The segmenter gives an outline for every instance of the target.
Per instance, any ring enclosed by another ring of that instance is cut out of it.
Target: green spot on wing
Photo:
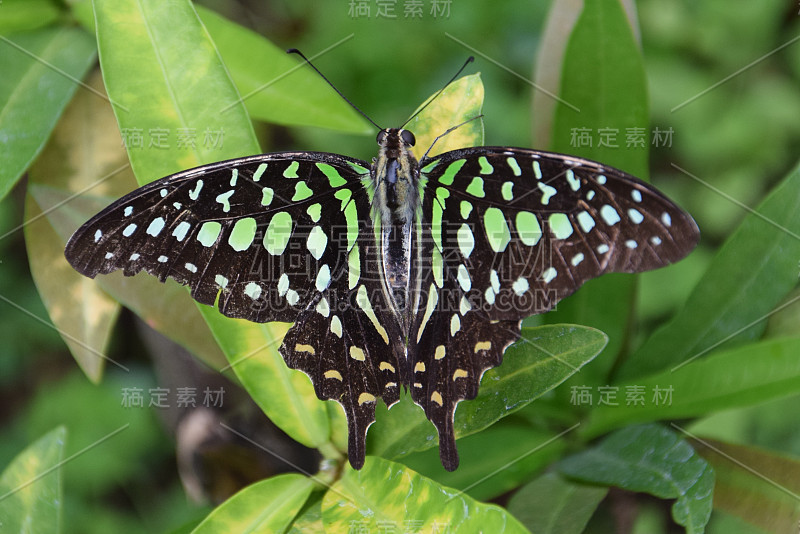
[[[351,202],[345,207],[344,211],[347,227],[347,237],[348,243],[347,247],[349,251],[357,240],[359,228],[358,215],[357,208],[355,202]]]
[[[438,287],[443,287],[443,258],[441,254],[438,249],[434,248],[432,255],[432,269],[434,277],[435,282]]]
[[[301,201],[306,199],[313,195],[313,191],[308,187],[305,181],[299,181],[296,185],[294,194],[291,201]]]
[[[430,173],[433,169],[439,165],[440,161],[440,160],[437,159],[427,165],[421,169],[421,172],[425,174]]]
[[[347,182],[341,175],[337,169],[330,165],[322,162],[317,162],[316,165],[319,169],[321,171],[326,175],[332,188],[336,188],[343,185]]]
[[[237,220],[229,237],[228,242],[235,251],[244,251],[250,247],[255,237],[257,227],[257,223],[255,219],[251,217],[241,219]]]
[[[208,247],[212,246],[216,241],[221,231],[221,224],[216,221],[206,221],[201,227],[197,235],[197,239],[203,246]]]
[[[573,232],[573,228],[567,215],[563,213],[554,213],[549,216],[548,222],[550,229],[557,239],[567,239]]]
[[[439,251],[443,251],[442,240],[442,216],[443,212],[441,204],[438,202],[434,201],[432,210],[431,233],[435,244]]]
[[[533,246],[538,243],[542,235],[542,230],[537,218],[533,213],[525,211],[518,212],[515,220],[517,232],[521,241],[528,246]]]
[[[460,205],[460,209],[461,215],[463,219],[467,219],[470,215],[473,208],[472,204],[468,201],[464,200],[462,200]]]
[[[466,159],[459,159],[451,163],[439,179],[439,182],[445,185],[452,185],[455,176],[462,167],[466,163]],[[422,172],[427,172],[424,168]],[[434,163],[438,163],[438,161]]]
[[[283,176],[287,178],[297,178],[298,176],[297,171],[299,167],[299,161],[292,161],[283,172]]]
[[[274,190],[269,187],[265,187],[262,189],[262,193],[261,206],[269,206],[273,200],[274,194]]]
[[[513,200],[513,189],[514,183],[510,181],[506,181],[508,182],[504,182],[501,188],[501,193],[504,200],[509,201]]]
[[[259,181],[263,175],[267,168],[267,163],[261,163],[256,170],[253,175],[253,181]]]
[[[478,177],[474,177],[470,184],[466,189],[467,193],[479,198],[484,198],[485,196],[484,187],[483,189],[484,182],[482,178]]]
[[[279,255],[283,253],[289,241],[292,231],[293,221],[291,215],[287,212],[277,212],[270,221],[270,222],[264,235],[263,244],[266,250],[273,255]]]
[[[490,164],[485,156],[481,156],[478,161],[480,165],[480,173],[485,175],[492,174],[494,170],[493,166]]]
[[[503,212],[499,208],[489,207],[484,214],[484,225],[488,241],[492,249],[496,252],[503,252],[510,241],[510,231]]]
[[[316,203],[309,206],[306,211],[309,216],[314,222],[319,222],[321,215],[321,203]]]
[[[368,169],[362,166],[357,164],[350,161],[346,162],[356,173],[361,175],[370,173]]]

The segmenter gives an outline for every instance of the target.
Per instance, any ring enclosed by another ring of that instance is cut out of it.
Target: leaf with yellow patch
[[[484,94],[484,89],[479,73],[460,78],[448,85],[435,100],[410,121],[406,128],[412,131],[417,139],[413,154],[419,159],[430,148],[437,136],[443,135],[449,129],[459,125],[459,127],[437,140],[427,156],[431,157],[447,151],[468,147],[483,145],[483,122],[481,116]],[[425,106],[436,94],[426,100],[417,110]]]
[[[366,532],[390,528],[400,531],[412,524],[415,532],[468,532],[523,533],[528,532],[514,517],[499,506],[481,503],[455,490],[441,485],[399,464],[378,458],[368,457],[363,468],[359,472],[347,467],[341,479],[334,484],[326,494],[322,502],[323,521],[327,532],[352,532],[354,528]]]
[[[28,447],[13,460],[0,476],[0,519],[3,532],[59,532],[62,503],[61,470],[57,468],[62,461],[67,429],[58,427]]]

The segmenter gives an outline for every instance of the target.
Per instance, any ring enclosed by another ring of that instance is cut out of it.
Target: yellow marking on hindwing
[[[312,355],[315,355],[315,350],[313,346],[305,344],[296,344],[295,349],[296,352],[304,352],[308,353]]]
[[[438,391],[434,391],[431,395],[431,401],[434,402],[440,406],[443,406],[443,400],[441,395]]]
[[[358,401],[359,405],[361,405],[372,402],[375,402],[376,399],[375,396],[370,394],[366,392],[359,394]]]
[[[457,380],[459,378],[464,378],[468,377],[468,372],[462,369],[458,369],[454,372],[453,377],[453,381]]]
[[[362,284],[359,288],[357,293],[356,300],[357,304],[367,316],[381,337],[388,346],[389,340],[387,332],[378,319],[372,307],[368,297],[366,287]]]
[[[379,366],[379,370],[388,370],[393,373],[396,373],[396,370],[394,366],[389,363],[388,362],[382,361]]]
[[[350,357],[358,361],[365,361],[365,355],[364,351],[360,348],[353,346],[351,346],[349,351]]]
[[[414,372],[425,372],[426,368],[424,362],[417,362],[414,369]]]
[[[475,344],[474,352],[476,353],[482,350],[490,350],[492,345],[490,341],[482,341],[484,342],[479,342]]]
[[[335,379],[341,381],[343,381],[342,374],[335,370],[329,370],[324,373],[324,377],[328,379]]]

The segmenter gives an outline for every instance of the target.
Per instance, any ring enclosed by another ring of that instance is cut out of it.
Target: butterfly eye
[[[404,143],[408,146],[414,146],[416,142],[414,134],[411,131],[407,130],[402,130],[401,132],[401,136]]]
[[[376,140],[377,144],[380,145],[384,145],[386,139],[387,133],[385,130],[381,130],[377,135]]]

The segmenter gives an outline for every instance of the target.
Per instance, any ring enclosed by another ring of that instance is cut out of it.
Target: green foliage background
[[[200,2],[168,1],[4,0],[0,5],[0,273],[0,467],[0,524],[16,533],[33,521],[37,532],[132,532],[348,531],[367,509],[389,525],[414,518],[425,533],[442,523],[454,531],[608,532],[620,528],[619,502],[633,510],[628,532],[664,533],[680,525],[689,532],[787,532],[800,521],[800,434],[796,410],[800,389],[798,262],[800,258],[800,172],[796,168],[800,136],[800,19],[797,6],[778,1],[707,0],[438,2],[448,13],[431,14],[432,0],[423,0],[421,18],[404,17],[405,2],[396,3],[396,18],[378,17],[379,3],[369,1],[370,17],[350,12],[363,2]],[[369,161],[374,154],[374,131],[306,68],[281,51],[294,46],[313,56],[337,44],[314,61],[342,92],[381,125],[398,125],[471,54],[477,55],[473,73],[454,86],[454,101],[469,93],[460,106],[444,98],[413,124],[418,140],[483,109],[483,126],[464,135],[464,144],[531,146],[602,160],[649,180],[694,215],[702,231],[702,245],[685,261],[657,272],[594,280],[551,314],[526,321],[525,340],[508,351],[504,365],[485,375],[480,398],[460,406],[457,415],[462,466],[447,474],[438,463],[435,434],[418,409],[406,402],[377,414],[365,470],[322,470],[316,479],[289,473],[254,484],[216,510],[187,503],[176,476],[171,443],[153,410],[124,409],[120,392],[126,387],[150,388],[156,380],[125,315],[115,331],[122,303],[217,370],[230,363],[238,380],[267,414],[296,441],[319,450],[331,465],[342,466],[341,414],[315,398],[306,377],[288,370],[277,355],[257,348],[281,337],[284,327],[230,322],[208,307],[195,307],[183,289],[138,276],[135,283],[112,276],[84,281],[67,267],[61,254],[68,234],[99,208],[140,184],[193,165],[264,151],[307,149],[346,153]],[[216,150],[180,147],[124,153],[118,131],[139,126],[225,130],[225,143]],[[648,131],[645,148],[626,148],[624,131],[635,126]],[[597,131],[617,128],[619,148],[599,146]],[[573,129],[588,128],[595,134],[592,147],[574,145]],[[648,392],[643,407],[626,403],[625,392],[637,386]],[[656,386],[672,388],[672,403],[656,406],[651,397]],[[599,390],[616,387],[618,406],[598,405]],[[653,145],[653,130],[670,131],[670,143]],[[574,402],[580,387],[593,392],[593,404]],[[581,110],[557,104],[540,89],[547,89]],[[98,358],[98,351],[124,364],[127,371]],[[211,104],[229,106],[224,113],[209,112]],[[86,454],[72,456],[110,434]],[[569,360],[574,373],[556,361]]]

